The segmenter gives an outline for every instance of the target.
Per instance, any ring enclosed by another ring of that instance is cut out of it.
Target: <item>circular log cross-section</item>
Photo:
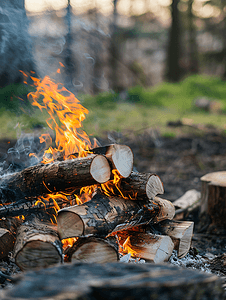
[[[226,231],[226,171],[222,171],[218,172],[209,173],[201,177],[202,186],[201,195],[201,207],[200,211],[201,215],[206,214],[211,221],[211,226],[215,231],[222,230]]]
[[[0,291],[0,300],[27,299],[28,295],[31,295],[32,299],[61,300],[59,299],[77,300],[81,299],[94,300],[104,299],[113,300],[123,299],[132,300],[149,300],[151,299],[160,300],[164,299],[169,300],[192,300],[190,299],[204,300],[208,299],[221,300],[225,299],[221,280],[216,275],[200,272],[196,270],[184,269],[166,264],[129,264],[116,262],[104,264],[73,263],[32,272],[26,273],[19,277],[13,287],[9,289],[4,289]]]

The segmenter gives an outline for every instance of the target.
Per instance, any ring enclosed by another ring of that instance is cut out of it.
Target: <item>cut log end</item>
[[[61,239],[64,239],[74,237],[82,236],[84,231],[84,223],[78,214],[69,211],[63,210],[61,211],[60,211],[57,218],[58,230],[59,235]]]
[[[9,253],[9,252],[13,251],[14,243],[15,243],[15,239],[11,232],[6,229],[2,228],[0,228],[0,259],[3,259],[7,257]]]
[[[106,158],[102,155],[97,155],[93,160],[91,165],[90,168],[90,173],[95,180],[99,183],[103,183],[107,182],[110,178],[111,174],[111,170],[108,162]]]
[[[100,263],[115,262],[119,260],[117,249],[116,249],[106,241],[103,239],[96,238],[92,237],[88,238],[80,238],[69,251],[68,255],[69,257],[69,261],[73,262],[77,262],[96,263]]]
[[[50,243],[37,240],[33,240],[35,241],[28,242],[18,254],[16,255],[15,260],[16,263],[23,271],[30,270],[38,268],[43,268],[56,264],[61,263],[61,257],[59,253],[54,245]]]
[[[133,166],[133,154],[131,150],[128,146],[124,145],[121,145],[115,144],[110,146],[106,154],[106,158],[107,157],[112,161],[113,165],[114,168],[117,169],[122,177],[126,178],[131,174]]]
[[[163,184],[158,175],[152,174],[149,178],[146,185],[146,193],[149,199],[154,199],[155,196],[159,194],[163,194],[164,192]]]
[[[160,207],[160,211],[158,215],[156,216],[155,221],[157,223],[159,222],[167,219],[172,220],[175,214],[175,208],[173,204],[169,201],[158,197],[155,197],[153,202],[158,204]]]

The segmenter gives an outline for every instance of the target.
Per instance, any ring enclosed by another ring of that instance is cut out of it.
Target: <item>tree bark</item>
[[[73,191],[82,187],[105,182],[110,179],[110,167],[106,157],[99,155],[90,155],[87,157],[74,159],[61,162],[56,162],[44,165],[40,164],[27,168],[19,172],[3,177],[0,183],[0,203],[5,204],[12,202],[28,202],[30,197],[36,197],[52,193],[63,192],[68,194],[73,192]]]
[[[65,208],[60,210],[57,217],[58,231],[61,238],[62,239],[73,237],[79,237],[89,235],[91,234],[100,237],[104,237],[111,233],[143,224],[152,223],[159,210],[159,206],[152,203],[153,202],[136,201],[126,200],[122,198],[112,197],[111,198],[101,194],[96,194],[91,200],[81,205],[76,205],[69,208]]]
[[[108,242],[106,239],[102,239],[93,237],[90,237],[86,238],[79,238],[69,250],[65,253],[68,257],[68,261],[73,262],[99,263],[115,262],[119,260],[119,257],[117,247]]]
[[[14,251],[15,262],[19,266],[21,270],[30,270],[42,267],[47,267],[56,264],[62,263],[63,259],[62,246],[58,236],[57,229],[56,227],[49,223],[41,222],[38,218],[34,217],[22,224],[18,230],[17,235]]]

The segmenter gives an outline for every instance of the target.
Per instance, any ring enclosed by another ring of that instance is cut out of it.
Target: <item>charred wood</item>
[[[154,220],[159,211],[159,205],[153,203],[149,201],[132,201],[117,197],[110,197],[100,194],[96,194],[91,200],[81,205],[76,205],[69,208],[65,208],[60,210],[57,217],[58,231],[61,239],[72,237],[76,237],[85,236],[90,234],[99,236],[100,237],[105,237],[110,233],[140,225],[149,223],[153,223]]]
[[[17,202],[22,203],[29,202],[30,198],[52,193],[63,192],[68,194],[73,192],[73,191],[82,187],[92,185],[98,183],[104,183],[110,179],[110,167],[106,158],[101,155],[90,155],[87,157],[74,159],[60,162],[56,162],[49,164],[40,164],[27,168],[20,172],[15,173],[1,178],[0,187],[0,203],[5,204],[13,202]]]
[[[3,259],[7,257],[9,253],[9,252],[13,251],[15,240],[15,238],[12,233],[8,230],[4,228],[0,228],[0,259]]]

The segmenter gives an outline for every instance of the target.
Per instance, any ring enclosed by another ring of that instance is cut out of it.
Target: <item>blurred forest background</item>
[[[8,120],[10,112],[26,107],[26,95],[30,88],[23,85],[23,75],[20,70],[42,78],[46,75],[62,83],[82,101],[87,108],[92,110],[87,130],[93,128],[92,122],[98,123],[97,128],[121,130],[120,126],[144,128],[184,118],[187,123],[200,121],[204,123],[213,122],[223,127],[226,108],[226,90],[224,82],[226,78],[226,1],[222,0],[150,0],[92,0],[88,1],[74,0],[2,0],[0,4],[0,94],[1,108],[6,107],[8,111]],[[29,126],[43,123],[41,119],[37,121],[38,115],[29,122],[31,114],[25,119]],[[11,129],[3,118],[2,125],[2,137]],[[219,116],[205,116],[206,111]],[[56,72],[60,65],[63,64],[60,74]],[[139,104],[135,108],[126,104]],[[114,108],[114,116],[108,116]],[[152,113],[148,110],[147,107],[152,107]],[[126,121],[124,113],[128,113]],[[99,111],[95,111],[98,105]],[[200,113],[204,113],[200,119]]]

